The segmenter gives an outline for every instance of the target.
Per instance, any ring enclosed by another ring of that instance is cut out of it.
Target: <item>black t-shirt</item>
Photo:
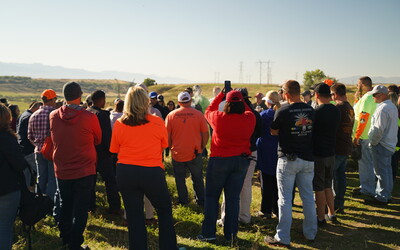
[[[304,103],[295,103],[281,107],[276,111],[273,123],[271,125],[271,129],[275,130],[279,129],[279,137],[278,156],[282,158],[286,154],[294,154],[301,159],[309,161],[313,161],[312,138],[314,115],[314,109],[310,106]]]
[[[313,136],[314,148],[314,155],[320,157],[329,157],[335,155],[336,137],[340,121],[340,111],[335,105],[331,104],[320,104],[315,110],[315,115]]]

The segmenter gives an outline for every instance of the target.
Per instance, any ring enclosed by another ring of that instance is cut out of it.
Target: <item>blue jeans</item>
[[[38,178],[38,185],[43,193],[54,199],[57,189],[57,184],[54,172],[54,169],[53,162],[49,161],[43,157],[44,156],[40,153],[35,153],[35,157],[37,170]]]
[[[202,226],[202,235],[207,238],[212,238],[216,237],[216,223],[218,215],[219,205],[219,198],[224,188],[225,202],[226,205],[225,210],[224,235],[226,240],[230,240],[237,236],[238,227],[239,205],[240,195],[249,164],[249,160],[240,156],[233,156],[231,157],[210,157],[207,169],[206,178],[204,220]]]
[[[20,203],[20,199],[21,191],[15,191],[4,195],[0,196],[0,250],[12,250],[12,245],[13,227],[17,212],[18,207]]]
[[[335,208],[344,208],[344,198],[346,190],[346,170],[347,160],[348,156],[344,155],[336,155],[335,158],[335,162],[333,174],[333,187],[335,194],[334,204]]]
[[[361,141],[360,139],[361,149],[361,158],[358,162],[359,168],[359,174],[361,193],[362,193],[369,196],[374,196],[376,187],[376,179],[374,171],[372,152],[371,148],[369,146],[369,140],[367,139],[362,139]]]
[[[298,158],[293,161],[288,161],[286,157],[278,158],[277,171],[278,197],[279,221],[277,227],[277,231],[275,235],[275,239],[284,244],[290,244],[290,232],[292,221],[292,194],[294,183],[296,182],[303,204],[303,212],[304,216],[303,225],[303,233],[306,239],[313,240],[317,233],[317,221],[315,204],[313,192],[314,162],[305,160]]]
[[[61,201],[61,206],[59,222],[60,237],[63,239],[63,243],[68,245],[69,249],[79,249],[84,240],[83,235],[87,221],[91,195],[95,178],[94,174],[82,178],[76,179],[64,180],[58,179],[60,189]]]
[[[57,222],[59,217],[60,209],[60,197],[57,179],[56,179],[54,171],[54,166],[52,161],[45,159],[41,153],[35,153],[35,158],[37,170],[38,185],[42,193],[47,194],[54,202],[54,209],[53,215]]]
[[[173,167],[176,185],[179,199],[179,203],[185,204],[189,203],[188,196],[188,191],[186,185],[186,169],[189,169],[193,183],[193,187],[195,192],[197,204],[202,205],[204,204],[204,186],[202,162],[202,155],[198,154],[196,158],[190,161],[184,162],[179,162],[172,160]]]
[[[380,201],[384,202],[388,202],[389,199],[391,199],[391,193],[393,189],[393,179],[392,175],[391,156],[395,153],[388,150],[380,144],[378,144],[372,147],[375,173],[377,178],[377,181],[375,193],[375,198]]]

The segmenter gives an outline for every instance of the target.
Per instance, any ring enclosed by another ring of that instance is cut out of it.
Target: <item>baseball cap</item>
[[[320,83],[315,86],[314,92],[320,95],[322,94],[323,95],[329,95],[330,97],[330,86],[325,83]]]
[[[160,94],[160,95],[157,96],[157,100],[160,101],[164,101],[164,96]]]
[[[367,93],[373,95],[379,93],[388,94],[388,91],[387,87],[386,87],[382,85],[376,85],[372,90]]]
[[[237,88],[234,90],[240,91],[241,92],[244,99],[247,98],[249,98],[248,93],[248,92],[247,88]]]
[[[71,101],[76,99],[82,96],[83,93],[79,84],[75,82],[67,82],[63,87],[63,92],[64,96],[67,101]]]
[[[308,90],[306,90],[300,94],[303,96],[311,95],[311,92]]]
[[[243,101],[243,97],[241,92],[236,90],[231,90],[233,91],[228,92],[226,96],[226,101],[229,102],[239,102]]]
[[[258,93],[254,96],[257,98],[261,98],[264,97],[262,93]]]
[[[57,97],[56,92],[54,90],[50,89],[46,89],[41,93],[41,97],[46,97],[48,101],[49,100],[50,100]]]
[[[327,80],[322,81],[329,86],[332,86],[334,83],[334,81],[330,79],[325,79]]]
[[[186,92],[182,92],[178,94],[178,102],[185,103],[190,101],[191,99],[191,97],[189,93],[185,91]]]
[[[149,98],[150,98],[152,99],[157,98],[157,93],[154,91],[153,91],[149,93]]]

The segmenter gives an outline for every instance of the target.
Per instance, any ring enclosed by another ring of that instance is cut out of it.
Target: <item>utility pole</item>
[[[260,69],[260,80],[259,84],[263,83],[262,82],[262,68],[263,64],[267,63],[267,62],[259,60],[259,61],[255,63],[259,63]]]
[[[265,63],[267,63],[267,84],[271,84],[272,78],[271,70],[271,66],[272,62],[269,60]]]
[[[243,83],[243,63],[241,60],[240,64],[240,68],[239,79],[239,83]]]

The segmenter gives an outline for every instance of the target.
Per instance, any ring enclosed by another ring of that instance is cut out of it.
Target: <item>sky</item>
[[[391,77],[400,75],[400,0],[394,0],[225,0],[73,0],[24,0],[0,0],[0,62],[17,63],[37,63],[96,71],[109,70],[181,78],[194,82],[222,82],[227,79],[235,83],[259,83],[261,74],[261,83],[280,83],[289,79],[302,80],[305,71],[320,69],[330,76],[338,78],[360,75]],[[268,60],[270,73],[268,78]]]

